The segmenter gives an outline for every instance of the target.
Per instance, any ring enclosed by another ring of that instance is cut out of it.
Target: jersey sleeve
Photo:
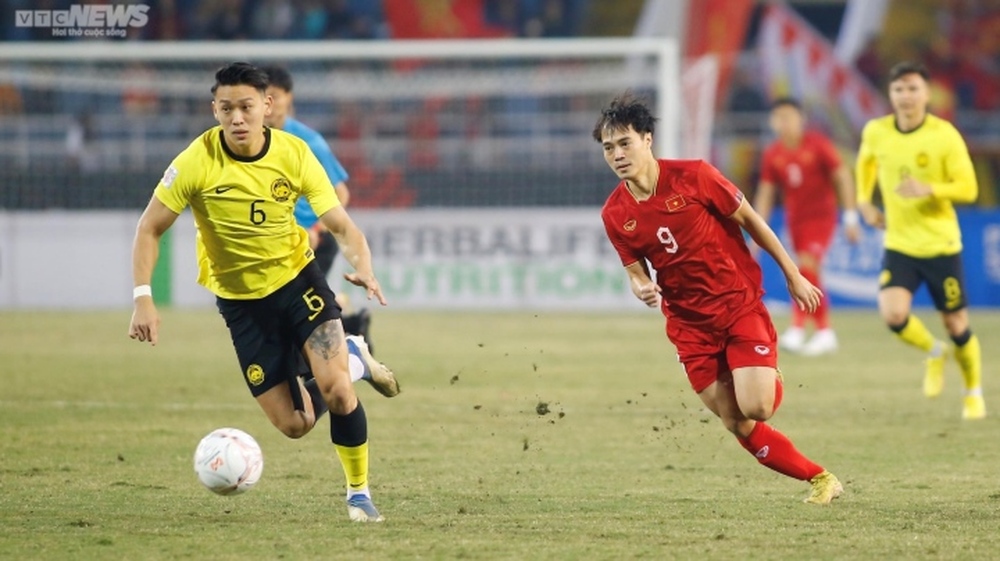
[[[699,193],[705,197],[707,205],[716,209],[724,216],[730,216],[738,210],[744,198],[743,193],[717,169],[713,166],[703,161],[698,170]]]
[[[761,161],[760,176],[759,180],[762,182],[767,182],[772,184],[776,184],[776,176],[773,164],[773,151],[770,149],[766,149],[764,153]]]
[[[821,161],[825,169],[829,171],[831,174],[841,166],[842,162],[838,149],[831,140],[824,136],[816,133],[816,140]]]
[[[932,182],[931,187],[935,197],[963,203],[971,203],[978,197],[978,184],[973,165],[966,145],[960,134],[954,127],[949,125],[946,134],[942,135],[947,146],[944,167],[945,180],[940,182]]]
[[[866,204],[871,203],[876,183],[878,170],[874,143],[876,134],[873,122],[868,122],[862,132],[862,137],[855,168],[856,193],[858,203]]]
[[[193,195],[199,187],[201,170],[203,166],[198,163],[198,150],[205,148],[196,141],[176,157],[167,168],[154,191],[154,196],[172,211],[179,214],[188,206]]]
[[[318,133],[312,135],[308,143],[312,153],[316,156],[326,173],[331,183],[334,185],[348,180],[349,176],[346,170],[333,153],[325,139]]]
[[[621,259],[623,266],[628,266],[639,261],[640,257],[636,255],[632,248],[613,224],[608,212],[605,210],[602,214],[602,218],[607,236],[609,240]]]
[[[306,199],[317,217],[336,207],[341,205],[329,177],[317,158],[303,143],[303,149],[301,155],[302,162],[301,167],[301,193]]]

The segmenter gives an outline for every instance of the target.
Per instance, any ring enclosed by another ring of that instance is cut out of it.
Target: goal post
[[[547,206],[590,206],[612,177],[606,169],[589,134],[601,106],[622,90],[631,89],[649,98],[659,119],[654,149],[659,157],[687,157],[685,131],[680,56],[677,45],[668,39],[601,39],[308,42],[152,42],[14,43],[6,45],[0,58],[0,84],[21,92],[23,112],[0,116],[0,124],[9,132],[0,144],[1,181],[18,186],[50,173],[53,184],[78,183],[93,173],[102,175],[102,186],[85,191],[106,195],[94,200],[79,194],[41,198],[30,193],[14,201],[9,189],[0,204],[5,207],[100,207],[110,202],[132,207],[139,201],[122,181],[154,181],[172,156],[201,131],[213,125],[207,95],[213,71],[226,62],[238,60],[289,66],[295,81],[296,117],[327,136],[337,156],[343,155],[362,181],[393,171],[417,193],[403,201],[418,206]],[[542,182],[556,183],[544,196],[523,187],[535,171]],[[485,185],[467,192],[430,191],[431,184]],[[385,200],[358,200],[364,206],[381,206]],[[598,179],[601,187],[591,186],[584,173]],[[48,185],[43,190],[51,195],[59,188]],[[18,176],[16,169],[34,172]]]
[[[654,150],[658,157],[708,157],[715,81],[709,64],[682,65],[677,44],[666,39],[610,39],[347,42],[257,42],[195,43],[87,42],[5,45],[0,53],[0,88],[19,95],[18,111],[0,114],[0,267],[14,274],[0,277],[0,307],[104,307],[130,304],[128,253],[135,220],[172,158],[215,122],[210,111],[212,75],[224,63],[240,60],[286,66],[294,77],[295,117],[324,135],[350,175],[350,214],[367,235],[381,283],[394,308],[574,309],[643,309],[632,295],[598,217],[599,209],[617,181],[591,136],[600,109],[626,88],[648,99],[658,119]],[[172,249],[157,284],[160,304],[211,305],[210,295],[195,284],[194,224],[185,218],[172,227]],[[30,259],[42,246],[59,248],[50,270],[39,271]],[[330,278],[336,291],[353,294],[335,273]],[[71,294],[59,289],[69,277],[76,286]],[[31,212],[40,209],[65,209],[70,212]]]

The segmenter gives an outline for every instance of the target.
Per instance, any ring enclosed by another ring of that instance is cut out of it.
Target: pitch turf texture
[[[846,495],[828,508],[802,504],[809,487],[760,467],[701,405],[687,385],[656,315],[408,313],[379,310],[374,325],[375,353],[397,370],[404,393],[388,401],[365,385],[358,388],[369,416],[373,491],[387,522],[377,526],[348,523],[342,492],[343,478],[328,438],[328,422],[300,441],[287,440],[272,428],[247,393],[222,321],[213,311],[165,311],[160,345],[153,349],[125,338],[129,313],[0,313],[0,558],[27,559],[990,559],[1000,555],[1000,381],[1000,314],[974,310],[973,324],[983,341],[987,403],[994,416],[980,422],[962,422],[958,368],[950,363],[944,395],[933,401],[921,396],[922,356],[896,342],[871,311],[836,314],[842,351],[817,360],[784,355],[785,401],[773,422],[808,455],[844,480]],[[193,449],[203,435],[222,425],[242,428],[258,438],[266,457],[263,478],[253,491],[237,497],[216,497],[200,486],[192,470]],[[933,313],[920,313],[941,334]]]

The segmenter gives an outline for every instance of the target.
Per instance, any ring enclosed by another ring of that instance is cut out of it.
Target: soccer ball
[[[201,483],[213,492],[222,495],[238,494],[247,491],[255,485],[261,476],[263,468],[263,457],[261,449],[255,439],[245,432],[234,428],[220,428],[211,432],[200,441],[194,454],[194,469]]]

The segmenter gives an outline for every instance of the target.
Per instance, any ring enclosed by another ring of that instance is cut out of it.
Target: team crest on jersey
[[[630,232],[635,230],[637,226],[637,221],[634,219],[629,219],[623,226],[624,230],[628,231]]]
[[[247,369],[245,375],[249,383],[253,386],[258,386],[264,382],[265,374],[261,366],[257,364],[251,364]]]
[[[929,163],[929,158],[928,154],[924,152],[919,152],[916,158],[916,163],[918,167],[923,168],[927,167]]]
[[[169,166],[165,171],[160,181],[164,188],[169,188],[177,176],[179,171],[173,166]]]
[[[276,202],[284,202],[288,201],[292,194],[291,185],[289,181],[282,177],[273,181],[271,187],[271,193]]]
[[[687,204],[682,194],[676,194],[669,197],[665,201],[665,205],[669,213],[670,212],[674,212],[682,208]]]

